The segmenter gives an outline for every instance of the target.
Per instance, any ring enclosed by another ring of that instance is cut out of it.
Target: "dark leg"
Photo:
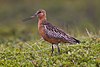
[[[58,52],[60,55],[60,49],[57,43]]]
[[[52,51],[51,55],[52,55],[54,50],[53,45],[52,43]]]

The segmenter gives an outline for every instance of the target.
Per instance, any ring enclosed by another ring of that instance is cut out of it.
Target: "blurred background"
[[[37,27],[37,18],[26,22],[23,22],[22,20],[32,15],[39,9],[45,9],[47,12],[47,18],[49,22],[62,29],[67,33],[68,33],[73,36],[77,37],[87,36],[86,29],[87,28],[89,32],[98,35],[100,35],[100,0],[49,0],[51,1],[45,0],[0,0],[0,39],[3,38],[14,38],[14,39],[18,38],[24,40],[28,40],[33,39],[35,40],[41,37],[39,36],[38,32]]]

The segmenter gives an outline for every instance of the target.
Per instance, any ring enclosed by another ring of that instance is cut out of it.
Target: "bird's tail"
[[[74,38],[73,38],[75,41],[75,43],[80,43],[80,41]]]
[[[69,37],[71,38],[68,38],[69,43],[73,44],[80,43],[80,41],[73,37]]]

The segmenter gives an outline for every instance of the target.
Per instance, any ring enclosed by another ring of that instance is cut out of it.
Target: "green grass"
[[[61,49],[61,55],[57,54],[57,49],[56,47],[53,55],[52,57],[51,54],[51,45],[48,43],[42,40],[39,40],[35,41],[31,40],[26,42],[16,39],[17,40],[0,40],[0,67],[16,67],[14,66],[19,67],[100,67],[100,44],[99,40],[98,42],[88,39],[84,39],[81,44],[67,45],[69,44],[59,44],[59,45]]]

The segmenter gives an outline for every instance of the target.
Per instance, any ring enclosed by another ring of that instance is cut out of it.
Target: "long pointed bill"
[[[36,14],[27,18],[23,19],[23,21],[27,21],[32,19],[38,15]]]

